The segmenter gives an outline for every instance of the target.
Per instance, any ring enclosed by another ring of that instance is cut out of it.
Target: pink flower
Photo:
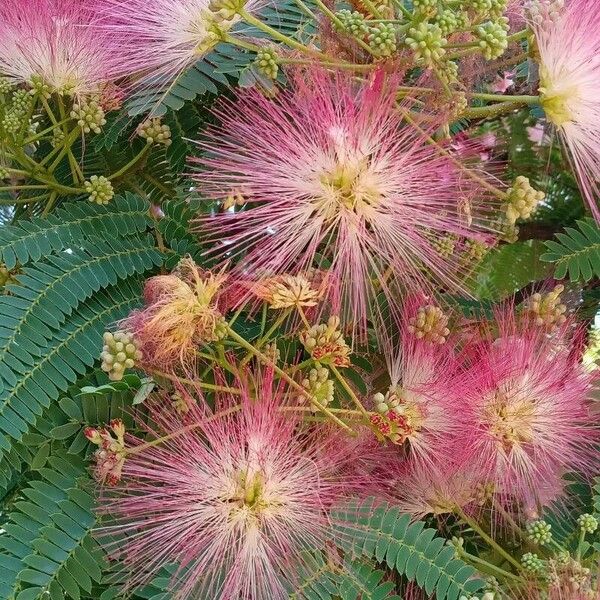
[[[597,92],[600,87],[600,13],[595,0],[571,0],[555,18],[533,22],[540,59],[540,99],[548,120],[555,126],[568,152],[585,198],[596,220],[600,222],[600,209],[597,204],[598,184],[600,177],[600,97]]]
[[[391,384],[387,394],[377,394],[374,399],[376,410],[391,421],[391,432],[396,443],[406,445],[406,453],[409,461],[418,471],[434,474],[446,469],[455,454],[455,441],[458,434],[464,431],[463,420],[465,391],[458,362],[455,357],[454,337],[448,340],[447,317],[424,296],[412,295],[405,301],[397,346],[388,340],[385,352]],[[401,424],[396,417],[402,418]]]
[[[228,414],[211,416],[199,408],[191,407],[183,422],[176,414],[160,411],[155,417],[162,431],[155,434],[172,436],[159,445],[149,446],[139,440],[139,451],[131,447],[124,466],[121,486],[103,500],[102,511],[115,521],[100,532],[104,536],[118,536],[118,540],[107,544],[110,551],[121,555],[131,573],[130,587],[148,581],[166,564],[176,563],[181,568],[172,576],[174,598],[209,598],[217,600],[281,600],[288,598],[285,586],[302,564],[301,551],[322,548],[330,534],[327,509],[361,488],[368,495],[374,476],[367,471],[362,445],[327,427],[316,429],[303,428],[292,412],[281,413],[281,394],[274,390],[270,374],[257,375],[256,389],[251,396],[244,390],[239,411],[232,407],[241,399],[223,398],[216,403]]]
[[[543,123],[537,123],[535,126],[526,128],[528,139],[532,142],[537,145],[542,145],[545,135],[545,127]]]
[[[241,92],[236,103],[224,102],[216,112],[223,125],[209,132],[208,141],[200,142],[206,156],[195,160],[198,189],[209,198],[226,200],[231,194],[242,194],[246,202],[246,210],[199,217],[199,228],[215,246],[211,252],[224,256],[245,256],[238,269],[269,276],[303,271],[311,266],[328,265],[331,281],[329,300],[335,312],[364,332],[368,319],[380,320],[375,298],[380,292],[391,298],[391,285],[431,287],[427,272],[440,284],[454,290],[462,290],[460,268],[456,257],[443,257],[436,249],[436,240],[451,234],[480,240],[485,237],[491,205],[479,184],[469,177],[469,172],[431,146],[415,128],[404,124],[395,101],[395,87],[378,73],[369,84],[359,85],[346,74],[331,75],[314,68],[290,74],[291,87],[271,99],[254,90]]]
[[[502,76],[498,75],[495,81],[490,87],[491,91],[495,93],[503,94],[507,92],[514,84],[514,79],[515,74],[511,71],[505,71]]]
[[[30,83],[34,80],[49,87],[48,91],[76,95],[99,92],[102,85],[109,80],[115,49],[108,36],[96,27],[97,23],[91,13],[89,0],[3,0],[0,4],[0,73],[17,83]]]
[[[552,500],[550,492],[560,494],[562,475],[570,470],[589,472],[592,465],[592,447],[597,439],[597,431],[588,403],[593,378],[574,356],[569,322],[565,323],[548,335],[546,327],[538,325],[531,319],[515,319],[513,306],[507,306],[497,313],[496,340],[480,340],[467,354],[471,361],[471,380],[467,399],[469,408],[466,444],[469,448],[468,464],[493,484],[498,496],[515,498],[524,509],[536,503],[547,504]]]
[[[114,70],[114,76],[144,75],[137,85],[145,85],[170,82],[186,69],[192,66],[211,50],[221,40],[216,30],[226,32],[240,20],[240,16],[225,8],[217,10],[209,0],[159,0],[151,2],[144,0],[97,0],[96,9],[101,18],[104,31],[118,37],[120,59]],[[244,6],[245,11],[252,12],[264,4],[264,0],[249,0]]]

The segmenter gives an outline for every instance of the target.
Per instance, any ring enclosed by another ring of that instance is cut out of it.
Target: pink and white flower
[[[195,175],[199,191],[208,198],[225,200],[232,194],[242,194],[246,203],[245,210],[201,217],[197,225],[207,240],[215,243],[211,252],[225,257],[244,256],[238,268],[243,272],[267,276],[300,272],[314,266],[328,265],[331,281],[330,298],[334,312],[363,332],[369,320],[381,320],[376,297],[379,293],[391,298],[391,286],[431,288],[429,276],[450,289],[463,290],[458,257],[440,255],[435,242],[448,235],[485,241],[493,204],[468,169],[430,145],[421,132],[403,121],[401,109],[396,106],[395,87],[378,72],[370,82],[361,85],[345,74],[330,75],[316,68],[290,74],[291,89],[280,91],[275,98],[265,98],[258,90],[241,91],[236,102],[223,102],[215,112],[222,125],[209,131],[207,140],[200,143],[204,157],[191,160],[198,170]]]
[[[468,387],[467,442],[469,449],[469,464],[494,486],[500,498],[508,496],[519,501],[522,507],[548,503],[551,499],[549,489],[560,495],[562,475],[571,470],[587,473],[592,465],[592,450],[598,431],[588,403],[593,377],[574,356],[570,323],[565,323],[548,335],[546,328],[528,320],[515,318],[513,307],[509,306],[498,312],[495,339],[481,340],[466,354],[471,360],[471,381]]]
[[[268,373],[258,376],[257,387],[252,396],[244,390],[240,409],[236,411],[233,398],[223,397],[217,402],[224,414],[219,416],[197,407],[191,407],[183,419],[162,409],[155,417],[162,431],[155,436],[167,435],[160,445],[145,444],[140,440],[129,448],[120,486],[102,500],[102,511],[115,521],[100,532],[101,536],[116,536],[118,541],[106,542],[109,551],[121,557],[132,575],[128,585],[134,586],[149,580],[165,565],[175,563],[180,567],[172,579],[174,598],[202,597],[218,600],[283,600],[288,598],[284,583],[292,580],[302,562],[302,551],[322,547],[330,535],[328,508],[360,489],[367,495],[374,477],[364,465],[361,444],[330,428],[304,429],[291,412],[281,413],[281,393],[273,388],[272,378]]]
[[[571,161],[586,200],[596,220],[600,223],[600,210],[598,203],[600,172],[600,98],[598,91],[600,84],[600,13],[595,0],[571,0],[553,18],[537,19],[532,24],[536,37],[540,66],[540,99],[548,120],[555,126],[559,136],[568,150]]]
[[[75,95],[85,95],[98,92],[103,84],[110,80],[116,54],[114,42],[98,27],[89,0],[3,0],[0,4],[0,75],[6,76],[15,83],[31,83],[34,79],[47,86],[50,92]]]

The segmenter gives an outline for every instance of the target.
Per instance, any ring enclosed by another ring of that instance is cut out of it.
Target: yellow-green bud
[[[108,204],[114,196],[114,191],[111,182],[106,177],[94,175],[90,177],[89,181],[84,182],[84,188],[89,195],[88,200],[99,204]]]

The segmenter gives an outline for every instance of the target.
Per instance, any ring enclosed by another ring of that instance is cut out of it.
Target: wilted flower
[[[100,86],[110,79],[112,66],[116,56],[114,40],[97,28],[97,21],[91,9],[93,3],[87,0],[3,0],[0,4],[0,72],[16,83],[35,83],[43,93],[56,92],[62,94],[85,95],[100,91]]]
[[[225,325],[223,317],[217,305],[219,291],[227,276],[221,272],[216,274],[201,269],[189,258],[184,258],[171,274],[152,277],[146,283],[144,291],[145,307],[133,313],[123,321],[123,327],[135,335],[138,346],[142,351],[144,364],[161,368],[172,369],[178,363],[186,369],[193,364],[196,351],[199,345],[222,339],[225,334]]]
[[[272,309],[300,308],[315,307],[322,297],[325,291],[322,286],[318,287],[308,278],[303,274],[297,275],[282,275],[261,280],[252,286],[252,290],[255,295],[268,303]]]
[[[396,106],[395,87],[378,73],[369,84],[360,85],[344,74],[331,75],[314,68],[290,74],[291,87],[268,100],[256,90],[243,91],[235,104],[223,103],[217,113],[223,124],[209,133],[208,141],[200,143],[206,156],[192,161],[200,168],[197,178],[199,189],[210,198],[225,199],[231,189],[243,189],[247,208],[239,212],[200,217],[199,225],[215,243],[214,253],[233,256],[246,252],[240,268],[245,272],[298,273],[318,263],[331,265],[328,295],[334,312],[339,312],[343,320],[363,332],[369,319],[380,320],[380,309],[374,298],[381,293],[391,298],[391,285],[431,284],[425,273],[452,289],[461,289],[458,261],[451,256],[442,256],[435,250],[438,239],[451,233],[471,239],[483,238],[487,223],[486,194],[466,172],[428,143],[418,129],[402,123],[402,115]]]
[[[371,477],[358,475],[355,466],[361,460],[359,444],[328,428],[303,429],[290,413],[282,414],[279,393],[273,390],[270,375],[260,376],[256,398],[243,395],[241,410],[222,416],[209,417],[196,407],[189,408],[185,423],[197,422],[197,429],[183,426],[177,415],[163,412],[156,417],[168,438],[160,445],[144,446],[137,453],[134,446],[125,465],[123,482],[114,496],[108,496],[102,504],[102,511],[114,519],[114,525],[105,528],[103,534],[120,536],[114,547],[130,569],[132,586],[149,580],[166,564],[177,563],[180,568],[173,576],[174,598],[195,598],[261,600],[283,600],[288,598],[285,582],[293,579],[303,560],[301,552],[321,547],[331,536],[327,509],[362,487],[368,495]]]
[[[123,423],[120,419],[113,419],[110,423],[111,432],[104,428],[98,429],[90,427],[85,428],[84,435],[94,444],[99,447],[94,453],[95,468],[94,469],[94,477],[98,482],[106,484],[110,486],[115,486],[120,480],[127,453],[126,453],[124,437],[125,433],[125,427]]]
[[[597,183],[600,178],[600,97],[597,92],[600,85],[600,13],[595,0],[571,0],[552,18],[533,22],[540,62],[540,100],[548,121],[554,125],[568,150],[583,193],[597,221],[600,221],[600,210],[597,203],[598,187]]]

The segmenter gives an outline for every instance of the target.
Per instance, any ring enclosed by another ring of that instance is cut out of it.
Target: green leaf
[[[576,222],[579,229],[569,227],[565,228],[565,232],[556,234],[557,241],[552,240],[544,242],[548,251],[539,258],[543,261],[555,264],[555,278],[560,279],[568,276],[571,281],[588,281],[595,277],[600,277],[600,230],[592,219],[583,219]]]
[[[361,502],[352,502],[340,509],[334,510],[331,516],[337,544],[348,554],[373,559],[386,564],[422,587],[429,593],[435,588],[437,600],[457,600],[462,595],[468,596],[484,587],[485,582],[477,578],[475,569],[458,559],[452,557],[455,551],[443,543],[446,541],[436,536],[434,530],[425,528],[425,523],[421,521],[410,523],[409,516],[400,514],[397,508],[371,498]]]

